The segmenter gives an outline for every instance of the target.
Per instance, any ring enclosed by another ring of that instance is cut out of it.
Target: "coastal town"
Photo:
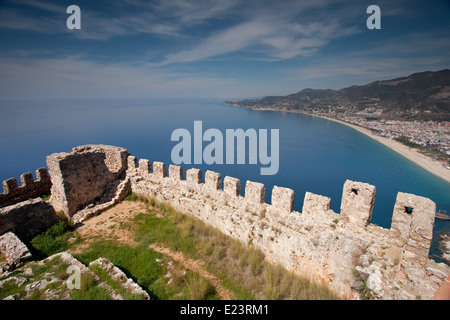
[[[420,164],[428,170],[450,181],[450,112],[449,104],[450,90],[450,70],[447,69],[435,72],[428,71],[412,74],[408,76],[387,80],[381,80],[363,85],[355,85],[337,90],[331,89],[315,89],[307,88],[292,94],[284,96],[268,96],[261,98],[253,98],[236,101],[225,101],[227,105],[256,110],[269,110],[287,112],[302,113],[334,120],[353,127],[390,147],[415,162]]]
[[[450,170],[450,122],[444,121],[440,122],[436,121],[421,121],[417,120],[413,121],[385,119],[379,117],[380,109],[372,110],[369,108],[358,113],[336,112],[336,109],[330,107],[329,112],[324,112],[312,111],[312,115],[335,119],[361,127],[368,129],[375,135],[395,140],[404,144],[409,147],[414,148],[418,151],[434,160],[444,167]]]

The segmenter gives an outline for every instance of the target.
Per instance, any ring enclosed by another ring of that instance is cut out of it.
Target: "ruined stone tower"
[[[47,163],[52,183],[51,193],[52,195],[51,201],[56,211],[63,211],[66,215],[71,216],[77,211],[81,209],[93,201],[103,196],[108,188],[114,188],[118,178],[123,175],[127,167],[127,158],[129,154],[125,149],[117,147],[102,145],[88,145],[74,148],[71,153],[58,153],[47,156]]]
[[[264,184],[247,180],[243,185],[239,179],[208,170],[204,175],[200,169],[192,168],[185,171],[180,166],[169,165],[168,170],[163,162],[138,159],[122,148],[102,145],[88,145],[74,148],[72,152],[52,154],[46,158],[51,182],[51,203],[38,199],[29,200],[0,208],[0,236],[9,231],[17,232],[19,237],[30,237],[40,230],[57,221],[55,211],[62,211],[75,222],[81,222],[121,201],[130,191],[135,193],[168,204],[183,213],[199,219],[247,245],[257,248],[263,252],[267,260],[274,262],[295,273],[325,284],[342,297],[358,299],[360,288],[369,289],[373,299],[415,299],[419,296],[424,299],[431,298],[450,273],[450,267],[442,263],[437,263],[428,257],[432,238],[436,205],[432,200],[415,195],[399,192],[394,206],[391,229],[387,229],[371,224],[376,188],[370,184],[347,180],[343,185],[340,213],[333,212],[330,208],[332,198],[307,192],[304,197],[301,213],[294,210],[295,193],[292,189],[276,186],[271,191],[271,204],[265,202],[267,190]],[[40,180],[35,182],[27,175],[23,176],[21,188],[11,179],[4,182],[4,192],[0,196],[0,206],[13,198],[20,202],[33,194],[28,186],[46,186],[49,191],[50,183],[45,184],[45,173],[40,169]]]

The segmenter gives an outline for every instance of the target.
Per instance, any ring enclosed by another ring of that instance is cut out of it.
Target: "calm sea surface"
[[[35,169],[46,165],[44,157],[55,152],[68,152],[73,147],[86,144],[106,144],[124,147],[133,155],[153,161],[163,161],[167,165],[171,163],[171,150],[178,143],[171,141],[172,130],[183,127],[193,133],[194,120],[203,121],[203,131],[213,127],[221,130],[225,138],[225,129],[279,129],[280,137],[279,172],[272,176],[260,176],[261,164],[221,165],[182,165],[184,170],[195,167],[204,171],[211,170],[240,179],[243,186],[247,180],[264,183],[266,187],[266,202],[270,203],[271,191],[274,185],[288,187],[296,191],[295,210],[301,211],[305,191],[331,197],[331,207],[335,212],[339,212],[343,184],[347,178],[376,185],[376,198],[372,222],[386,228],[390,227],[393,209],[397,192],[401,191],[431,198],[437,205],[437,209],[450,211],[450,183],[438,178],[379,143],[352,129],[331,121],[304,115],[265,111],[253,111],[226,106],[219,101],[185,100],[54,100],[50,101],[0,101],[0,181],[14,176],[19,180],[20,174],[30,171],[35,175]],[[450,232],[450,221],[436,219],[432,252],[438,254],[437,241],[439,232]]]

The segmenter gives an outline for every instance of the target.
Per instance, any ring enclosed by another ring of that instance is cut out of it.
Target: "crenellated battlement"
[[[433,201],[419,196],[399,192],[395,206],[391,230],[370,224],[376,193],[375,185],[348,180],[344,183],[341,204],[341,213],[336,213],[330,210],[331,198],[308,192],[304,195],[302,213],[294,211],[295,193],[292,189],[276,186],[271,191],[271,204],[265,203],[266,189],[263,183],[246,180],[242,197],[241,192],[241,181],[234,177],[222,177],[220,173],[208,170],[204,173],[196,168],[189,168],[184,179],[182,167],[170,164],[167,176],[165,163],[154,161],[152,170],[150,160],[142,159],[138,160],[133,156],[129,156],[127,173],[133,192],[168,203],[176,209],[200,219],[236,239],[260,249],[269,260],[280,264],[289,270],[328,284],[334,290],[348,297],[354,297],[358,287],[367,281],[379,298],[414,298],[411,292],[420,287],[423,295],[426,290],[431,290],[428,282],[422,287],[416,283],[416,289],[401,290],[395,289],[388,293],[384,286],[402,286],[401,281],[408,278],[412,272],[422,269],[424,279],[431,275],[430,270],[437,270],[434,261],[428,259],[436,207]],[[441,274],[450,273],[449,266],[439,264],[445,271]]]
[[[277,186],[272,187],[270,204],[265,202],[267,190],[263,183],[246,180],[244,185],[239,179],[208,170],[204,172],[196,168],[190,168],[185,171],[179,166],[146,159],[137,159],[122,148],[102,145],[89,145],[75,148],[69,153],[57,153],[47,157],[50,178],[40,169],[39,178],[51,180],[52,187],[50,204],[55,211],[62,211],[76,222],[80,222],[122,200],[129,191],[169,204],[180,212],[199,219],[247,245],[260,249],[269,261],[276,263],[295,273],[325,284],[341,296],[349,298],[357,298],[361,287],[370,288],[372,297],[378,299],[414,299],[419,295],[424,299],[431,299],[450,272],[450,266],[430,260],[428,256],[431,244],[436,206],[430,199],[399,192],[393,211],[392,225],[389,230],[370,223],[376,194],[376,187],[366,183],[347,180],[343,186],[340,213],[330,210],[331,198],[307,192],[303,198],[302,212],[294,211],[295,203],[298,199],[293,189]],[[0,209],[4,218],[5,232],[14,229],[13,219],[16,206]],[[15,180],[9,179],[4,182],[5,195],[20,189]],[[28,211],[43,203],[32,202],[20,207],[21,217]],[[22,176],[22,186],[35,186],[37,182],[30,179],[30,173]]]
[[[166,165],[161,162],[153,161],[153,171],[151,161],[146,159],[137,160],[135,156],[129,156],[127,174],[131,173],[154,182],[161,183],[167,187],[173,182],[176,187],[197,192],[201,195],[208,196],[214,195],[218,199],[226,198],[228,200],[241,198],[248,204],[253,204],[260,208],[269,210],[283,214],[302,214],[294,211],[295,194],[294,190],[284,187],[274,186],[271,193],[271,204],[265,203],[266,191],[264,184],[252,181],[246,181],[243,198],[241,194],[241,183],[239,179],[227,175],[223,180],[223,189],[221,174],[213,171],[207,170],[204,176],[200,169],[193,168],[186,170],[186,178],[184,178],[182,167],[175,165],[169,165],[169,175],[167,175]],[[427,243],[429,248],[436,206],[433,201],[426,198],[399,192],[395,206],[391,234],[400,235],[405,240],[409,239],[413,216],[415,221],[426,221],[428,233],[420,239]],[[365,183],[346,180],[343,187],[340,218],[347,223],[362,228],[367,227],[371,221],[376,192],[375,186]],[[307,192],[304,197],[302,213],[308,214],[332,212],[330,209],[331,199],[328,197]]]
[[[51,183],[49,175],[46,168],[43,167],[36,170],[36,179],[35,181],[31,172],[24,173],[20,176],[21,186],[18,186],[18,182],[14,177],[3,181],[2,183],[3,189],[3,193],[0,193],[0,207],[3,207],[15,204],[26,200],[32,198],[37,197],[44,194],[50,194]]]

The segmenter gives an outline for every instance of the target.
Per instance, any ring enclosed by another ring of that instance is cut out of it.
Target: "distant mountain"
[[[307,113],[320,112],[327,112],[332,108],[336,112],[342,112],[348,114],[366,114],[376,118],[412,120],[425,120],[450,121],[450,70],[446,69],[441,71],[416,73],[409,76],[388,80],[377,81],[361,86],[356,85],[338,90],[326,89],[305,89],[293,94],[285,96],[268,96],[261,99],[248,99],[240,101],[226,101],[226,103],[245,108],[259,109],[261,108],[302,111]]]

